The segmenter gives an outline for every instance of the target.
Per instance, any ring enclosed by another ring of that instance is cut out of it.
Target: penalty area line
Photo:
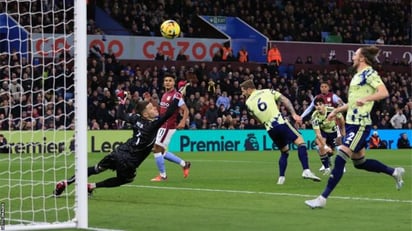
[[[247,194],[265,195],[284,196],[294,197],[311,198],[318,196],[319,195],[298,194],[292,193],[270,192],[249,191],[245,190],[234,190],[218,189],[196,188],[179,187],[161,186],[136,185],[125,185],[123,187],[147,188],[150,189],[174,190],[187,191],[215,192],[224,193]],[[395,199],[377,198],[361,197],[339,196],[330,196],[329,198],[345,200],[371,201],[375,201],[393,203],[411,203],[412,205],[412,200],[399,200]]]

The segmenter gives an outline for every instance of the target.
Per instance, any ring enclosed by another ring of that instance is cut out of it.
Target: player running
[[[377,160],[373,159],[367,159],[365,156],[365,149],[372,125],[370,115],[375,101],[381,100],[389,96],[388,90],[377,72],[371,67],[376,57],[379,52],[379,48],[375,46],[363,47],[357,49],[352,58],[353,62],[353,67],[356,71],[349,85],[348,98],[348,103],[333,110],[328,116],[329,121],[335,119],[338,113],[347,112],[346,117],[346,134],[343,140],[343,144],[338,147],[338,152],[334,162],[334,166],[327,184],[321,195],[314,199],[305,201],[305,204],[312,208],[322,208],[326,206],[327,199],[340,181],[343,175],[346,163],[351,160],[355,168],[365,170],[371,172],[382,173],[391,176],[395,179],[397,189],[400,190],[404,182],[402,178],[405,171],[404,168],[399,167],[395,168],[388,166]]]

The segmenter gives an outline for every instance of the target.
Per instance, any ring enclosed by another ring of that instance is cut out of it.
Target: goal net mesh
[[[58,224],[70,224],[75,223],[75,187],[69,188],[58,198],[53,195],[53,191],[57,182],[62,179],[66,179],[75,172],[75,156],[73,143],[75,123],[74,70],[74,8],[75,0],[0,0],[0,7],[0,153],[0,180],[1,228],[8,230],[17,229],[41,229]]]

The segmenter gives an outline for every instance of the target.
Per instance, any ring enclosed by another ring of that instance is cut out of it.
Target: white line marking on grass
[[[177,190],[188,191],[216,192],[228,193],[249,194],[272,195],[281,196],[300,197],[309,198],[313,198],[319,195],[298,194],[288,193],[266,192],[252,191],[232,190],[216,189],[194,188],[183,188],[179,187],[161,186],[134,185],[123,185],[126,187],[147,188],[152,189]],[[412,200],[407,200],[387,199],[379,198],[357,197],[334,196],[333,196],[328,197],[331,198],[344,200],[348,200],[371,201],[389,202],[394,203],[411,203],[412,205]]]
[[[89,227],[85,230],[101,231],[122,231],[124,230],[113,229],[109,229],[99,228]]]

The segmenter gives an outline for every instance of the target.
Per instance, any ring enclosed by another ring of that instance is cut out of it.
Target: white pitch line
[[[156,189],[173,190],[192,191],[215,192],[227,193],[250,194],[268,195],[283,196],[297,197],[312,198],[319,195],[297,194],[289,193],[267,192],[252,191],[232,190],[217,189],[197,188],[183,188],[179,187],[161,186],[134,185],[125,185],[122,187],[130,187],[143,188]],[[357,197],[334,196],[333,196],[328,197],[331,198],[345,200],[350,200],[371,201],[375,201],[395,203],[411,203],[412,205],[412,200],[407,200],[387,199],[379,198]]]

